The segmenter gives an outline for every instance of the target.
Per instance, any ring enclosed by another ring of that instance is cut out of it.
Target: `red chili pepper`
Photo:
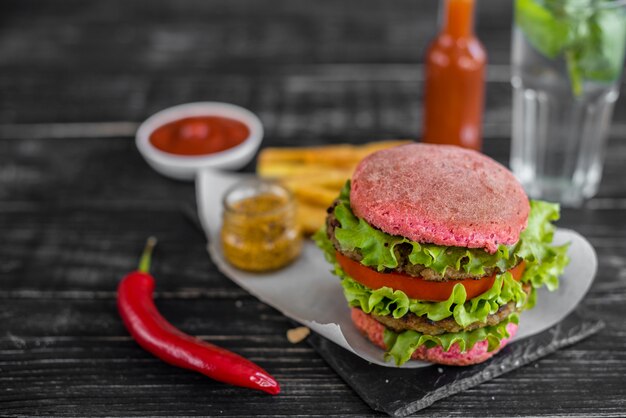
[[[156,244],[156,239],[152,237],[148,240],[137,271],[128,274],[121,282],[118,288],[117,299],[118,309],[126,327],[137,343],[146,350],[169,364],[199,372],[215,380],[234,385],[260,390],[274,395],[280,392],[279,384],[274,378],[256,364],[232,352],[186,334],[177,329],[161,316],[153,302],[152,296],[155,285],[153,277],[148,273],[152,250]]]

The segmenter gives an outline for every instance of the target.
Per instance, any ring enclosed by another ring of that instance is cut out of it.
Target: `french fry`
[[[350,177],[351,172],[344,172],[312,171],[307,175],[279,178],[280,181],[290,184],[293,183],[321,187],[336,191],[338,192],[343,186],[348,178]]]
[[[266,148],[260,154],[258,159],[257,172],[261,177],[276,179],[293,193],[297,203],[298,209],[297,218],[299,226],[305,235],[313,234],[325,223],[326,208],[330,206],[357,165],[364,157],[376,151],[404,144],[411,141],[380,141],[359,145],[351,145],[347,144],[298,148]]]
[[[308,182],[311,184],[338,192],[339,192],[346,182],[346,180],[350,177],[349,175],[335,176],[326,176],[323,173],[318,176],[314,178],[302,177],[295,177],[294,180],[298,180],[304,183]]]
[[[268,148],[263,150],[259,156],[259,166],[264,166],[279,163],[286,163],[310,165],[319,165],[329,167],[352,167],[367,155],[375,151],[403,144],[410,141],[380,141],[357,146],[347,144],[300,148]]]
[[[283,149],[271,148],[263,150],[259,156],[259,164],[262,165],[282,162],[286,162],[294,164],[319,165],[334,167],[344,167],[354,165],[356,151],[354,146],[348,145],[336,145],[331,146],[304,148],[285,148]]]
[[[300,164],[284,163],[282,162],[263,165],[259,165],[257,168],[257,172],[261,177],[280,178],[302,177],[307,178],[316,177],[322,174],[328,177],[343,177],[345,181],[351,174],[352,170],[340,169],[333,169],[321,166],[305,165]]]
[[[311,235],[317,231],[325,223],[326,213],[326,207],[313,206],[299,201],[297,212],[297,220],[303,234],[306,235]]]
[[[284,180],[280,182],[291,191],[298,201],[321,207],[328,207],[337,196],[339,190],[335,190],[322,187],[313,184],[290,180]]]
[[[377,151],[389,148],[406,144],[413,142],[409,140],[389,140],[387,141],[383,141],[371,142],[364,145],[361,150],[362,154],[361,159],[370,154]]]

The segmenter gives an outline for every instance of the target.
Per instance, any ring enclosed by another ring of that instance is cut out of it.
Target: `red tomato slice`
[[[494,284],[496,274],[478,279],[450,280],[442,282],[428,280],[399,273],[380,273],[373,269],[363,265],[341,254],[336,252],[337,261],[343,270],[353,279],[371,289],[378,289],[386,286],[396,290],[401,290],[411,298],[428,301],[444,301],[448,299],[455,285],[460,282],[465,288],[468,300],[488,291]],[[509,271],[515,280],[520,280],[525,268],[525,264],[523,261]]]

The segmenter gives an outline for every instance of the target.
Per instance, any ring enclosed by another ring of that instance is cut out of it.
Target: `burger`
[[[534,307],[537,288],[557,289],[559,276],[568,262],[567,245],[552,246],[554,227],[551,222],[559,218],[559,205],[540,201],[530,201],[518,181],[506,168],[490,158],[477,152],[453,146],[409,144],[377,152],[362,160],[334,203],[329,207],[325,225],[314,237],[339,278],[355,325],[364,336],[385,351],[385,359],[400,365],[412,359],[457,366],[481,363],[496,354],[516,334],[520,312]]]

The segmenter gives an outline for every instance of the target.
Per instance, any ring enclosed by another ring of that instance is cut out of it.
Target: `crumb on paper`
[[[294,328],[287,331],[287,338],[290,343],[295,344],[296,344],[304,340],[310,333],[310,329],[306,327],[302,326],[300,327]]]

